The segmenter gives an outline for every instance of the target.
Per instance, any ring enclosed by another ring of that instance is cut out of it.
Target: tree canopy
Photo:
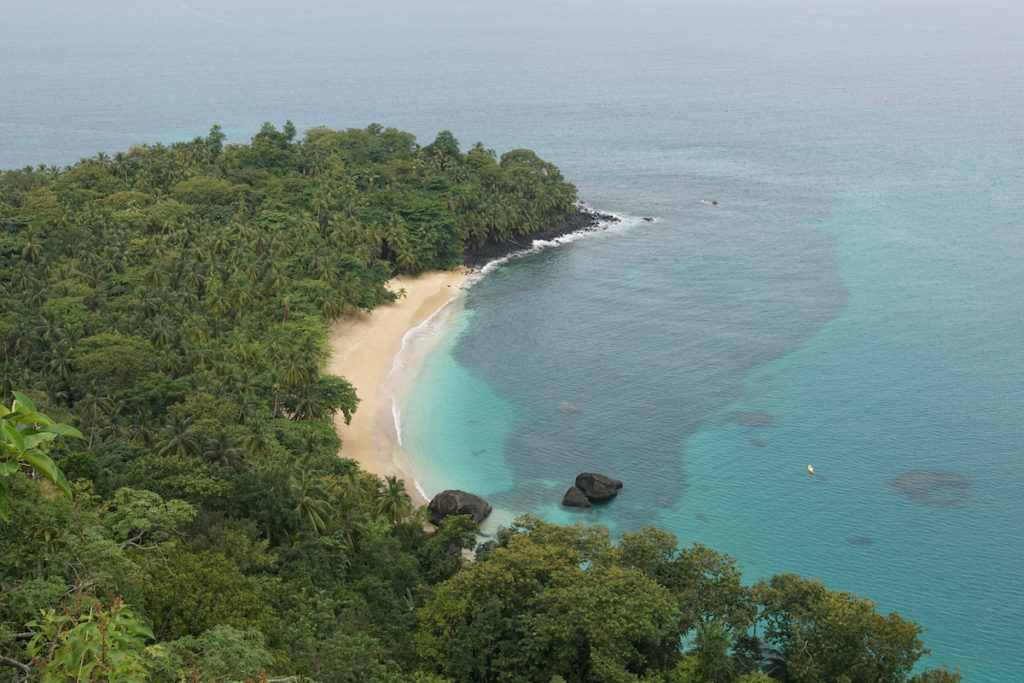
[[[464,250],[548,227],[573,211],[577,193],[552,164],[521,148],[500,155],[478,143],[464,153],[449,130],[422,148],[410,133],[376,125],[342,131],[313,128],[300,137],[291,122],[279,129],[267,122],[247,144],[227,144],[219,126],[192,141],[138,146],[111,156],[102,153],[64,168],[29,167],[0,175],[0,680],[197,681],[260,679],[316,681],[417,680],[758,680],[904,680],[923,652],[919,627],[894,615],[880,616],[869,602],[787,574],[747,586],[733,560],[699,544],[682,549],[672,535],[650,528],[613,541],[601,526],[562,527],[523,517],[473,563],[462,555],[477,544],[477,525],[468,517],[448,518],[430,532],[400,480],[366,474],[347,458],[331,422],[336,413],[348,421],[360,402],[350,382],[324,374],[329,322],[392,300],[391,275],[456,266]],[[926,672],[920,680],[955,680],[956,674]]]

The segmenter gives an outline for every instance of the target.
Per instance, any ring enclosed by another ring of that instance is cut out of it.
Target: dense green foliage
[[[48,455],[48,451],[57,437],[64,436],[83,438],[79,431],[72,427],[56,423],[47,416],[36,411],[34,403],[19,392],[14,392],[14,401],[10,409],[0,404],[0,478],[0,520],[7,520],[11,498],[11,490],[5,479],[23,468],[29,468],[38,476],[44,477],[62,491],[67,497],[71,495],[70,486],[62,472]]]
[[[391,275],[455,266],[466,248],[546,227],[572,211],[576,193],[554,166],[521,149],[498,155],[478,144],[465,154],[448,131],[421,148],[410,134],[377,126],[340,132],[316,127],[298,141],[294,127],[265,125],[247,145],[225,145],[219,128],[191,142],[133,148],[112,158],[102,154],[69,167],[7,171],[0,180],[0,428],[0,680],[241,680],[247,677],[324,681],[365,680],[741,680],[904,680],[923,651],[917,626],[894,615],[881,617],[869,602],[787,575],[746,588],[732,560],[700,545],[680,550],[674,537],[653,529],[627,535],[615,546],[599,527],[563,528],[524,517],[476,562],[467,563],[459,552],[476,544],[476,526],[467,518],[450,518],[430,534],[399,480],[368,475],[341,457],[331,417],[350,417],[359,401],[349,382],[322,374],[328,322],[357,309],[369,310],[396,297],[385,286]]]

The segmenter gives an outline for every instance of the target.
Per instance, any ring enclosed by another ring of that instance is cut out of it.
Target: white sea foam
[[[395,429],[396,441],[399,447],[403,446],[403,441],[401,425],[401,415],[396,401],[392,398],[391,402],[393,422]]]
[[[399,451],[396,455],[401,461],[398,466],[399,470],[406,472],[413,486],[425,500],[430,500],[428,495],[416,477],[411,461],[400,451],[404,446],[404,440],[401,408],[415,379],[415,372],[446,330],[453,311],[453,304],[461,297],[461,293],[457,296],[452,298],[418,325],[410,329],[403,335],[400,345],[381,387],[384,398],[390,403],[394,438]],[[463,285],[462,290],[467,289],[477,278],[471,278]]]
[[[383,384],[383,388],[390,402],[397,442],[399,446],[403,446],[401,416],[397,394],[400,388],[400,382],[408,384],[412,378],[406,376],[407,371],[422,362],[424,354],[424,346],[435,339],[444,329],[441,316],[451,306],[452,299],[421,323],[407,331],[402,337],[401,344]]]
[[[504,256],[489,262],[480,269],[480,274],[486,274],[503,265],[513,260],[532,253],[574,242],[586,238],[600,235],[609,232],[619,232],[625,229],[635,227],[646,221],[642,218],[601,211],[605,215],[611,216],[613,220],[601,220],[595,226],[564,234],[549,240],[533,240],[530,247]],[[580,206],[589,210],[593,210],[580,204]]]

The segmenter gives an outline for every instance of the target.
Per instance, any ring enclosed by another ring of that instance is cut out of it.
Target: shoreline
[[[582,205],[578,204],[575,210],[563,220],[545,229],[535,232],[516,236],[504,242],[490,242],[476,249],[467,250],[463,257],[463,265],[469,269],[486,271],[494,262],[502,262],[508,258],[534,249],[536,242],[555,242],[572,234],[598,231],[621,221],[620,217],[610,214],[599,212]]]
[[[618,216],[598,212],[580,205],[564,220],[543,230],[499,243],[490,243],[464,253],[463,264],[450,271],[429,271],[418,276],[398,275],[387,283],[391,291],[405,290],[405,296],[391,303],[381,304],[371,312],[360,311],[330,324],[328,339],[330,351],[324,372],[347,379],[355,388],[360,402],[349,424],[345,424],[343,415],[339,413],[334,416],[335,431],[343,442],[338,456],[356,461],[362,470],[382,477],[395,475],[406,484],[406,490],[415,506],[427,505],[429,499],[414,476],[415,468],[402,447],[398,414],[400,398],[394,394],[396,386],[408,390],[418,374],[425,353],[423,349],[408,367],[395,368],[409,336],[450,306],[475,279],[492,267],[536,248],[538,243],[557,243],[572,235],[601,230],[620,221]]]
[[[364,471],[383,477],[396,476],[405,482],[407,491],[416,506],[428,503],[413,476],[411,465],[400,446],[395,424],[393,399],[385,388],[407,335],[429,320],[457,299],[475,272],[461,266],[451,271],[431,271],[416,277],[401,275],[389,280],[388,287],[393,291],[405,290],[405,296],[392,303],[381,304],[370,313],[360,311],[330,324],[328,339],[330,353],[325,369],[326,373],[345,378],[355,387],[360,403],[347,426],[340,411],[334,418],[335,429],[342,442],[339,457],[355,460]],[[419,367],[410,367],[411,376],[402,380],[412,380]]]

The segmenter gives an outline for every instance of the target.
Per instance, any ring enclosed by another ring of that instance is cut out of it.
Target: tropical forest
[[[601,525],[558,526],[528,515],[486,540],[470,516],[450,516],[431,526],[399,478],[370,475],[347,457],[333,423],[358,411],[360,398],[348,380],[325,373],[328,329],[334,321],[396,301],[391,277],[457,267],[470,250],[543,230],[577,212],[577,191],[554,166],[526,148],[499,154],[478,142],[466,152],[447,130],[422,147],[412,134],[378,125],[339,131],[318,126],[299,136],[292,123],[266,124],[246,144],[228,144],[219,126],[188,142],[138,145],[61,168],[42,166],[0,172],[0,681],[872,681],[956,681],[956,671],[921,668],[924,628],[857,596],[790,573],[746,581],[733,558],[651,527],[614,537]]]

